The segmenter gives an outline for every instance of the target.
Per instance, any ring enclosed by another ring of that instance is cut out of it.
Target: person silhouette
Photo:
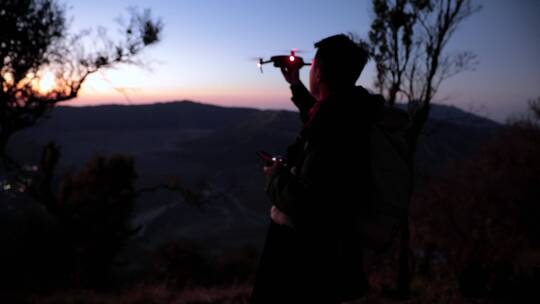
[[[293,102],[299,110],[303,126],[295,142],[287,148],[286,162],[277,162],[263,169],[268,178],[267,193],[273,205],[270,213],[271,219],[254,284],[251,303],[339,303],[362,297],[369,288],[363,266],[362,246],[354,234],[355,215],[360,214],[372,197],[373,180],[371,172],[370,139],[371,125],[383,114],[384,100],[375,98],[356,83],[369,58],[369,52],[363,44],[356,42],[347,35],[341,34],[325,38],[314,44],[317,51],[310,70],[309,92],[300,80],[298,68],[282,67],[283,76],[290,85]]]

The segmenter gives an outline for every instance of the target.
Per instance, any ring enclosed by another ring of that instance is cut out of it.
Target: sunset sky
[[[126,12],[127,7],[151,8],[153,15],[162,18],[164,24],[163,41],[144,52],[144,57],[151,62],[151,70],[124,66],[98,73],[89,78],[78,98],[68,103],[72,105],[105,104],[134,104],[188,99],[213,104],[271,109],[292,109],[288,87],[277,70],[270,66],[265,66],[265,74],[260,74],[252,57],[278,55],[291,48],[308,51],[301,56],[310,61],[314,55],[313,43],[329,35],[351,31],[366,38],[372,17],[370,0],[342,1],[333,0],[285,1],[156,0],[152,1],[132,0],[66,0],[68,11],[72,19],[72,31],[105,26],[113,37],[117,27],[115,19]],[[483,0],[483,10],[464,22],[449,44],[448,51],[471,50],[479,56],[480,63],[476,70],[458,75],[444,83],[435,101],[456,106],[502,121],[507,117],[526,110],[526,100],[540,95],[540,14],[540,0]],[[371,62],[358,83],[371,89],[375,73]],[[303,68],[302,78],[307,84],[308,68]]]

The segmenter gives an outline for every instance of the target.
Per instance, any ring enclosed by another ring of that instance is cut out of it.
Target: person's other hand
[[[281,71],[286,81],[291,85],[295,85],[299,83],[300,83],[299,71],[300,70],[296,68],[282,67],[281,66]]]

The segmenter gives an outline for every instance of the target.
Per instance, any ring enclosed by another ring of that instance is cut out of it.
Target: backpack
[[[392,244],[404,222],[407,218],[412,190],[412,168],[410,144],[408,139],[409,115],[403,110],[393,107],[384,107],[382,118],[373,124],[371,132],[371,163],[373,184],[372,199],[366,213],[360,215],[356,223],[358,232],[363,242],[363,247],[380,252],[388,250]]]

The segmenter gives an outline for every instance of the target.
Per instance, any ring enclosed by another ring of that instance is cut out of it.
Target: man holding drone
[[[368,93],[365,89],[355,84],[368,60],[369,54],[365,47],[355,42],[346,35],[341,34],[326,38],[314,44],[317,51],[310,70],[309,92],[299,79],[299,65],[274,64],[280,68],[292,91],[292,100],[298,108],[304,125],[295,143],[289,146],[285,160],[276,161],[263,168],[269,179],[267,193],[273,204],[271,215],[272,220],[260,262],[252,297],[252,303],[339,303],[359,298],[367,292],[368,284],[363,268],[362,249],[354,233],[358,214],[362,213],[372,199],[374,182],[372,176],[370,148],[371,125],[383,115],[384,100]]]

